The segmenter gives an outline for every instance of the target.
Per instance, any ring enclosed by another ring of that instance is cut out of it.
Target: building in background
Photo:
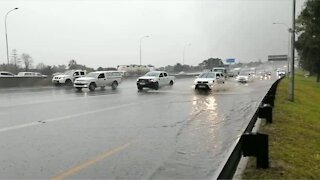
[[[133,64],[131,65],[118,65],[117,68],[118,71],[124,72],[125,77],[126,76],[141,75],[146,73],[150,71],[154,71],[157,69],[154,66],[150,65],[137,65]]]

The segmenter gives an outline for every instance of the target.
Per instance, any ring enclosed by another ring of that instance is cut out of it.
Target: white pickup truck
[[[84,77],[86,75],[86,71],[82,70],[69,70],[61,74],[57,75],[52,78],[52,83],[56,85],[64,84],[68,86],[72,86],[74,80],[80,77]]]
[[[173,85],[175,80],[174,76],[168,76],[168,73],[164,71],[150,71],[143,76],[138,78],[137,81],[137,87],[140,91],[141,90],[145,87],[157,90],[161,86],[169,85],[171,86]]]
[[[74,83],[74,87],[78,89],[79,91],[83,89],[81,88],[89,88],[90,91],[94,91],[96,87],[101,87],[102,89],[106,86],[111,86],[114,91],[122,80],[122,73],[118,71],[95,71],[97,72],[92,72],[88,73],[85,77],[77,78]]]
[[[225,78],[222,72],[203,72],[195,79],[194,84],[196,90],[199,89],[203,89],[210,90],[215,86],[218,84],[224,84],[225,82]]]

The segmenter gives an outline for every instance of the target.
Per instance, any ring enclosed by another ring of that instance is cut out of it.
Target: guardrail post
[[[274,96],[271,92],[269,95],[269,93],[265,96],[264,101],[263,103],[268,104],[270,104],[273,108],[274,106],[275,94]]]
[[[242,141],[243,145],[242,148],[243,156],[255,156],[256,158],[256,168],[261,168],[265,169],[269,167],[269,158],[268,139],[268,135],[259,133],[247,133],[242,135]]]
[[[263,105],[259,107],[258,116],[260,118],[265,118],[268,123],[272,123],[273,120],[272,115],[272,106],[269,104],[263,104]]]

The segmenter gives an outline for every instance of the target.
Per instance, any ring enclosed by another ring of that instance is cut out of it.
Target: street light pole
[[[18,9],[19,8],[15,8],[11,10],[6,13],[5,18],[5,28],[6,42],[7,57],[7,63],[9,66],[9,56],[8,43],[7,28],[7,17],[9,13],[13,11]]]
[[[183,58],[183,62],[182,62],[184,66],[185,53],[185,51],[186,47],[191,45],[191,43],[189,43],[185,45],[183,49],[183,55],[182,53]]]
[[[287,57],[288,55],[287,64],[287,71],[289,74],[290,70],[290,60],[289,56],[290,52],[290,37],[291,31],[290,33],[291,30],[287,24],[283,23],[272,23],[275,25],[282,25],[286,27],[288,31],[288,48]]]
[[[294,102],[294,67],[295,51],[295,18],[296,4],[296,0],[293,0],[293,7],[292,21],[292,25],[291,48],[291,80],[290,85],[289,100],[293,102]]]
[[[142,45],[141,46],[142,42],[142,40],[145,38],[149,38],[149,35],[145,36],[144,36],[140,38],[140,66],[141,66],[142,52],[141,48],[142,49],[141,47]]]

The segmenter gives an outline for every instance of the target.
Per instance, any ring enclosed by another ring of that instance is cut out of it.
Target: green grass
[[[262,125],[259,131],[269,135],[269,153],[270,168],[265,170],[255,168],[255,158],[251,158],[243,175],[243,179],[320,179],[320,83],[317,83],[314,77],[305,78],[300,70],[295,77],[295,102],[288,101],[289,78],[285,78],[279,85],[277,91],[275,105],[273,112],[273,123],[271,124]]]

